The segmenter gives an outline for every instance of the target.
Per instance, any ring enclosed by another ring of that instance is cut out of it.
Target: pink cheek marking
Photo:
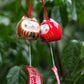
[[[27,27],[27,24],[26,24],[23,26]]]
[[[46,33],[48,30],[49,29],[45,29]]]

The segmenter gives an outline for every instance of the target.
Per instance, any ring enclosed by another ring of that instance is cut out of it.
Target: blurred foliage
[[[60,74],[61,84],[84,84],[84,0],[44,0],[46,8],[47,13],[50,18],[52,18],[58,22],[62,27],[63,31],[63,35],[61,40],[57,42],[59,45],[59,50],[61,57],[62,62],[66,73],[65,79],[63,81],[63,77],[60,73],[61,71],[61,70],[58,63],[59,60],[57,59],[56,42],[52,42],[51,44],[53,45],[53,51],[56,64],[56,65],[58,68],[59,74]],[[25,65],[29,65],[29,59],[28,52],[29,54],[28,45],[25,41],[25,40],[18,39],[16,35],[16,26],[18,22],[21,18],[22,16],[27,15],[27,14],[29,10],[29,4],[30,4],[29,0],[0,0],[0,84],[27,84],[28,82],[28,74],[24,67]],[[56,81],[54,74],[51,69],[52,66],[52,62],[49,48],[47,44],[41,42],[40,39],[38,39],[36,40],[31,42],[32,61],[32,66],[36,68],[40,73],[42,77],[43,81],[43,84],[57,84]],[[40,23],[43,21],[44,17],[44,13],[43,8],[41,2],[41,0],[33,0],[33,6],[32,13],[32,17],[36,17]]]

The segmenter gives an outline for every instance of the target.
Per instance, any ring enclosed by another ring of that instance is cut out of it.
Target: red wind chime
[[[55,65],[53,53],[52,46],[49,42],[60,40],[62,36],[62,29],[60,25],[55,21],[53,19],[49,19],[49,17],[47,15],[45,8],[44,2],[45,1],[41,0],[42,2],[43,7],[46,20],[44,20],[41,24],[40,26],[38,22],[36,19],[37,18],[31,18],[32,4],[32,0],[31,0],[30,4],[30,8],[28,16],[29,17],[23,16],[22,19],[18,22],[16,30],[17,36],[18,38],[26,40],[27,44],[29,44],[29,54],[30,62],[30,66],[25,66],[25,68],[26,68],[28,72],[29,80],[28,84],[42,84],[42,78],[40,74],[36,69],[32,67],[31,60],[31,49],[30,42],[28,41],[33,40],[34,40],[38,38],[40,36],[41,41],[45,43],[48,43],[50,46],[50,50],[52,58],[53,65],[52,69],[56,77],[57,81],[58,84],[60,84],[60,81],[57,68]]]
[[[53,19],[49,19],[49,17],[48,17],[46,12],[45,7],[43,0],[41,0],[42,2],[43,7],[46,20],[44,20],[41,24],[41,30],[40,28],[41,34],[40,35],[41,41],[46,43],[49,42],[56,41],[61,39],[62,37],[62,29],[60,25],[55,21]],[[52,58],[53,65],[52,69],[56,77],[57,81],[58,84],[60,84],[60,81],[57,68],[55,65],[53,54],[52,47],[50,43],[49,43],[50,47],[51,54]]]

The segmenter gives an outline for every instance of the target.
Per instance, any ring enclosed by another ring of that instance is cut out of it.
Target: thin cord
[[[27,39],[26,41],[29,46],[29,59],[30,63],[29,61],[30,68],[32,66],[31,57],[31,46],[29,41]]]
[[[31,15],[32,7],[32,0],[30,2],[30,8],[28,16],[30,18],[32,14]]]
[[[30,68],[32,66],[31,63],[31,46],[29,42],[29,54],[30,64]]]
[[[55,66],[54,55],[53,57],[52,45],[49,43],[51,55],[52,57],[53,66]]]
[[[43,7],[46,20],[48,20],[49,19],[46,12],[44,2],[45,1],[41,0],[42,2]]]

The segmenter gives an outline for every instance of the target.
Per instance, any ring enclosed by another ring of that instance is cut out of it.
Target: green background
[[[58,69],[59,74],[60,78],[61,84],[84,84],[84,0],[44,0],[47,13],[49,18],[53,18],[56,21],[61,25],[63,31],[63,35],[61,40],[56,42],[51,42],[53,48],[53,52],[55,60],[55,63]],[[24,66],[27,65],[28,67],[29,63],[29,58],[28,53],[29,55],[28,45],[25,41],[25,40],[18,39],[16,35],[16,26],[18,22],[24,15],[27,16],[29,11],[30,1],[31,0],[0,0],[0,84],[28,84],[28,75],[27,71]],[[40,38],[36,39],[38,40],[32,41],[31,42],[32,61],[32,65],[41,75],[43,80],[43,84],[57,84],[57,82],[54,74],[52,70],[51,69],[53,65],[52,66],[52,61],[50,51],[48,44],[40,42]],[[32,17],[36,17],[40,24],[45,19],[42,5],[41,0],[33,0],[32,15]]]

